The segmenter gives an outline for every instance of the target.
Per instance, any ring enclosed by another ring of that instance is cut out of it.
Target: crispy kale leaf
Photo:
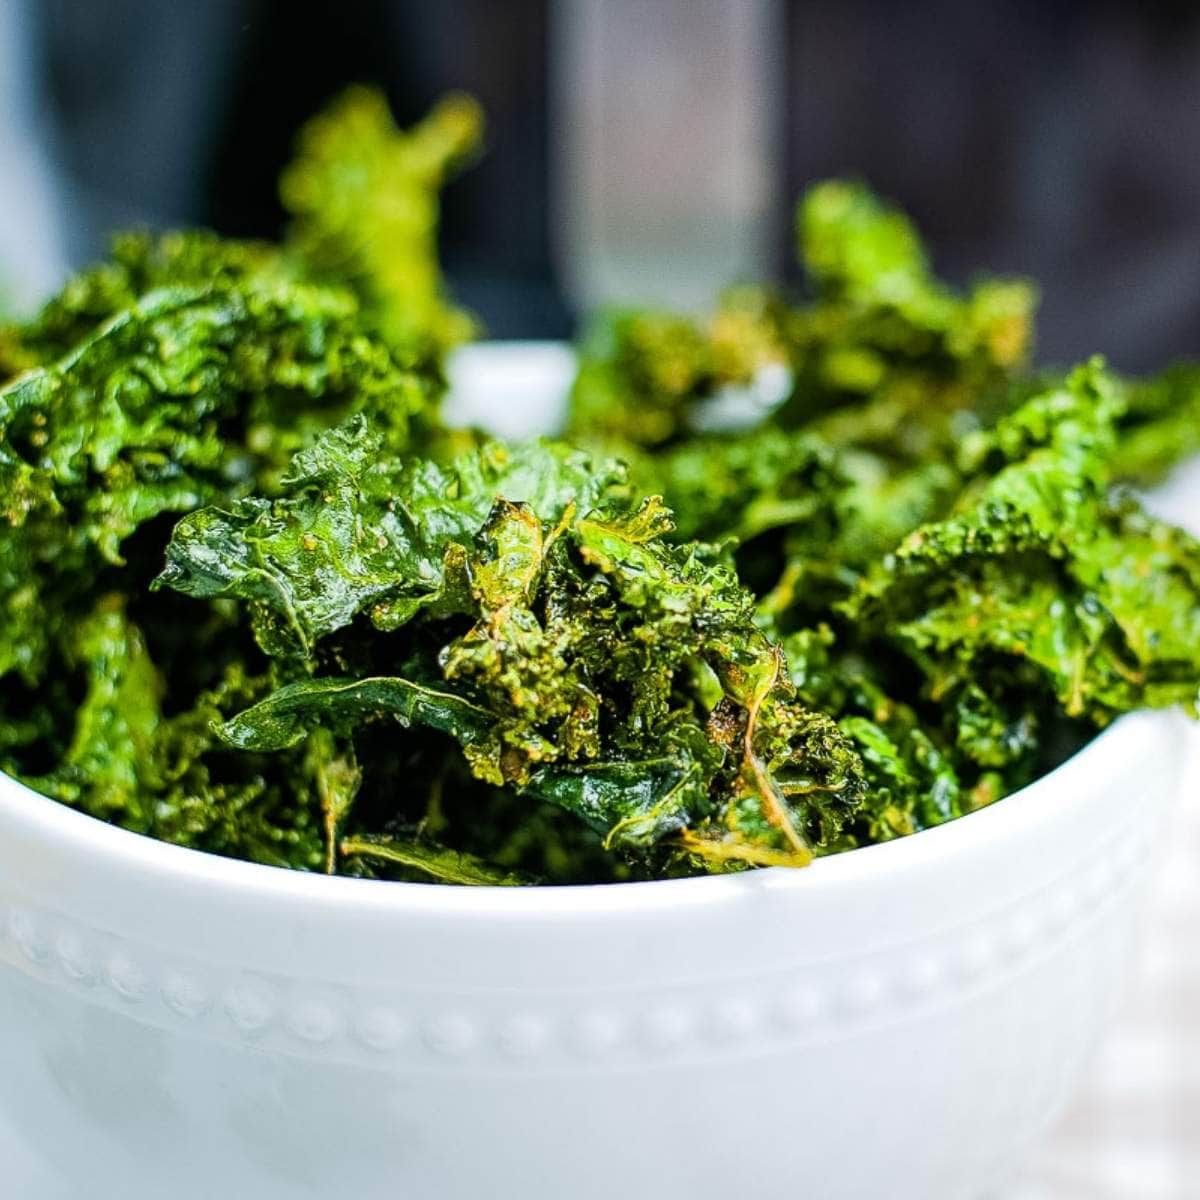
[[[435,730],[457,742],[475,779],[565,809],[616,849],[638,859],[724,865],[803,861],[835,839],[863,800],[857,756],[831,720],[796,703],[782,653],[752,623],[752,603],[718,550],[667,541],[671,515],[656,498],[635,504],[626,496],[621,469],[548,443],[513,449],[490,445],[444,469],[423,462],[381,463],[368,431],[353,423],[329,435],[288,474],[284,497],[202,510],[179,522],[160,583],[199,598],[234,597],[248,602],[260,645],[282,665],[291,680],[221,727],[229,745],[257,751],[286,751],[321,729],[349,738],[382,719]]]
[[[445,182],[477,153],[482,135],[482,114],[475,100],[459,93],[446,97],[413,130],[399,131],[394,124],[385,97],[375,89],[354,86],[306,126],[299,135],[297,157],[282,176],[280,188],[284,204],[294,216],[288,247],[314,272],[355,288],[377,328],[395,345],[425,356],[465,339],[473,331],[470,317],[445,303],[437,255],[438,193]]]
[[[311,657],[316,642],[364,613],[381,630],[397,629],[424,607],[435,606],[442,615],[462,609],[466,577],[456,547],[470,541],[485,522],[498,494],[513,494],[556,519],[574,498],[591,508],[605,493],[620,488],[622,476],[614,467],[597,474],[584,454],[548,446],[532,446],[512,452],[493,444],[447,468],[419,459],[400,461],[386,456],[383,442],[360,418],[330,432],[310,450],[299,453],[282,481],[286,499],[247,498],[224,508],[206,508],[179,521],[167,551],[165,570],[159,582],[201,597],[230,596],[247,601],[258,640],[269,655]]]
[[[805,704],[836,714],[839,728],[855,747],[863,763],[868,788],[863,806],[842,836],[841,847],[887,840],[955,818],[990,799],[990,778],[962,759],[934,713],[926,712],[888,694],[888,683],[903,677],[882,647],[868,644],[855,647],[853,631],[843,630],[841,641],[827,624],[790,633],[784,642],[796,691]]]
[[[350,89],[300,132],[296,157],[281,179],[282,197],[295,219],[284,245],[222,238],[205,230],[152,233],[135,231],[115,235],[108,259],[71,278],[33,320],[21,325],[0,325],[0,384],[27,369],[51,365],[96,333],[100,325],[137,306],[145,296],[164,288],[259,290],[305,282],[348,289],[356,299],[364,331],[383,339],[401,364],[438,370],[444,349],[467,336],[474,327],[468,315],[446,303],[436,248],[440,188],[476,153],[483,128],[478,105],[468,97],[456,95],[443,100],[422,123],[407,132],[396,129],[382,93],[362,86]]]
[[[69,803],[76,803],[86,794],[93,814],[119,818],[139,828],[148,828],[150,816],[145,807],[154,790],[156,732],[159,722],[162,681],[151,662],[141,632],[126,617],[121,596],[103,597],[94,612],[76,628],[72,650],[86,676],[86,692],[75,714],[73,738],[59,762],[49,774],[29,781],[39,790]]]
[[[246,678],[239,667],[229,667],[214,688],[199,695],[188,710],[171,714],[164,706],[169,681],[152,663],[142,631],[130,620],[119,595],[103,596],[93,613],[73,630],[72,659],[63,665],[84,673],[83,701],[60,719],[70,732],[69,740],[48,771],[31,770],[25,747],[6,747],[16,761],[4,763],[38,791],[129,829],[173,842],[278,866],[319,869],[325,854],[320,815],[329,767],[314,760],[312,751],[280,765],[262,755],[231,754],[214,732],[214,725],[263,693],[264,680]]]
[[[1178,462],[1200,451],[1200,363],[1178,361],[1154,377],[1127,382],[1125,393],[1125,408],[1120,425],[1120,437],[1113,464],[1113,473],[1118,478],[1144,483],[1159,482]]]
[[[653,311],[618,314],[600,322],[584,345],[572,399],[571,436],[594,443],[657,447],[679,442],[703,426],[712,401],[723,392],[739,388],[752,408],[778,406],[773,418],[780,425],[818,433],[835,446],[869,449],[889,461],[911,466],[945,450],[963,429],[988,420],[1008,406],[1008,384],[1029,357],[1036,292],[1026,280],[984,279],[962,296],[934,278],[914,227],[903,214],[882,204],[864,186],[835,180],[816,185],[802,199],[797,211],[797,241],[811,296],[795,306],[771,293],[744,287],[730,294],[707,322]]]
[[[316,736],[292,759],[232,753],[212,727],[263,696],[271,681],[250,632],[228,601],[197,611],[175,594],[148,595],[176,517],[204,505],[275,493],[293,456],[351,414],[366,416],[390,455],[437,440],[442,340],[399,330],[384,312],[409,313],[425,329],[460,320],[442,306],[434,247],[436,201],[449,141],[470,139],[447,109],[408,140],[391,130],[395,162],[356,179],[354,204],[382,215],[397,207],[420,218],[373,227],[371,237],[386,237],[387,261],[414,263],[412,276],[347,263],[345,276],[302,235],[325,210],[321,184],[311,194],[317,207],[287,245],[233,241],[205,232],[118,235],[108,260],[76,276],[28,323],[0,327],[0,766],[84,810],[167,840],[284,865],[319,868],[339,830],[357,771],[350,746]],[[327,170],[353,173],[365,147],[346,130],[342,160],[331,134],[308,143],[307,171],[316,147]],[[374,98],[360,96],[338,110],[375,106],[374,131],[380,138],[391,128]]]
[[[739,539],[737,566],[773,615],[787,614],[791,624],[820,620],[829,604],[845,595],[863,571],[917,525],[944,516],[964,483],[956,459],[956,444],[1019,403],[1024,395],[1016,381],[1032,340],[1033,287],[1023,281],[984,279],[963,296],[935,279],[912,222],[856,184],[832,181],[811,188],[796,211],[798,242],[811,296],[795,306],[761,291],[742,289],[722,304],[710,322],[653,313],[626,314],[601,324],[585,345],[572,398],[572,436],[627,459],[636,489],[663,494],[684,537]],[[733,392],[741,406],[740,428],[708,429],[736,406]]]
[[[610,442],[648,448],[661,447],[685,437],[694,429],[707,404],[725,391],[748,392],[764,405],[779,402],[788,385],[787,355],[778,326],[784,313],[774,297],[760,289],[742,288],[728,292],[708,321],[647,310],[618,310],[600,315],[581,347],[579,372],[573,387],[569,431],[571,437],[602,443]]]
[[[136,306],[142,297],[165,288],[221,289],[261,278],[283,283],[294,277],[295,271],[271,244],[226,239],[204,230],[155,234],[140,230],[114,235],[108,258],[72,277],[28,323],[0,329],[0,381],[24,370],[51,365],[91,338],[102,324]]]
[[[1148,517],[1132,497],[1110,490],[1126,392],[1096,361],[1028,398],[1016,411],[960,443],[955,463],[945,463],[932,514],[886,550],[878,543],[888,524],[863,513],[864,485],[856,482],[833,509],[834,531],[825,548],[841,573],[836,579],[823,571],[820,550],[793,536],[783,577],[760,603],[760,621],[794,631],[784,638],[794,683],[804,703],[831,714],[859,752],[867,780],[867,800],[845,834],[845,845],[881,840],[953,818],[1024,784],[1097,727],[1132,708],[1195,703],[1200,682],[1200,582],[1193,539]]]
[[[30,322],[0,332],[0,766],[83,811],[182,845],[305,870],[472,885],[626,880],[784,864],[912,833],[971,811],[1024,784],[1131,707],[1195,703],[1200,682],[1200,547],[1150,516],[1113,481],[1152,478],[1194,445],[1195,369],[1181,364],[1153,381],[1117,381],[1097,361],[1068,375],[1024,375],[1035,293],[1024,281],[981,281],[962,294],[936,280],[911,222],[853,183],[818,184],[801,202],[796,230],[810,289],[799,304],[762,288],[731,291],[705,320],[638,311],[609,315],[587,343],[573,397],[571,435],[603,456],[548,442],[508,448],[437,424],[442,352],[470,328],[445,299],[433,248],[438,189],[479,141],[477,110],[454,97],[408,134],[395,129],[379,94],[355,89],[307,128],[281,190],[294,219],[285,245],[226,241],[208,233],[122,236],[108,261],[77,277]]]
[[[1115,421],[1120,410],[1119,389],[1095,364],[1078,370],[1063,387],[1034,398],[983,438],[975,453],[999,457],[1003,465],[991,475],[968,486],[953,513],[944,520],[917,528],[874,568],[842,610],[848,618],[902,648],[922,670],[929,693],[945,699],[976,687],[1006,661],[1017,663],[1025,676],[1023,694],[1036,697],[1038,685],[1050,692],[1065,714],[1102,724],[1131,708],[1195,702],[1200,672],[1200,577],[1194,540],[1149,518],[1131,497],[1113,499],[1107,491]]]
[[[882,204],[862,185],[830,180],[811,189],[798,208],[797,229],[802,259],[816,295],[815,303],[792,310],[785,335],[796,376],[795,390],[778,417],[785,425],[818,421],[817,428],[836,442],[869,446],[890,455],[916,460],[957,431],[956,414],[985,415],[1003,402],[1005,382],[1027,360],[1037,293],[1027,281],[990,279],[976,283],[966,295],[958,295],[934,278],[915,229],[903,214]]]
[[[0,547],[0,674],[17,667],[32,681],[40,676],[56,629],[48,617],[94,586],[98,572],[127,565],[122,548],[130,536],[162,514],[185,512],[211,500],[271,484],[288,451],[349,411],[379,412],[392,445],[402,445],[430,402],[430,383],[398,366],[387,347],[362,331],[354,298],[343,291],[295,284],[227,290],[176,288],[158,290],[108,320],[64,358],[21,375],[0,391],[0,490],[5,508]],[[136,589],[148,580],[135,563],[122,587]]]
[[[478,113],[464,98],[448,101],[409,135],[395,130],[381,96],[359,88],[310,126],[284,186],[299,214],[291,244],[284,247],[222,239],[210,233],[126,234],[115,239],[111,259],[70,280],[30,323],[0,331],[0,675],[17,669],[30,684],[41,678],[56,645],[71,642],[71,621],[84,619],[97,573],[108,573],[100,586],[132,595],[144,587],[154,567],[127,561],[126,542],[159,518],[255,491],[271,493],[291,455],[352,413],[366,413],[392,453],[430,441],[441,384],[440,350],[462,319],[443,305],[435,249],[437,191],[452,163],[468,153],[478,134]]]

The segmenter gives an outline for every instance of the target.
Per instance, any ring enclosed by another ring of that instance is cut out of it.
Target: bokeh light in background
[[[1072,0],[789,3],[784,0],[356,0],[298,5],[281,0],[211,0],[194,5],[144,0],[0,0],[0,165],[4,170],[0,267],[19,299],[47,286],[64,266],[95,256],[113,225],[209,223],[231,234],[274,234],[282,220],[273,185],[296,126],[341,85],[360,78],[385,84],[401,121],[413,121],[441,91],[460,86],[479,94],[490,114],[489,156],[446,195],[445,254],[455,289],[498,336],[563,335],[579,313],[603,301],[640,300],[696,307],[736,277],[791,278],[790,203],[805,183],[832,173],[858,174],[913,213],[949,278],[963,280],[975,269],[1030,273],[1044,284],[1040,357],[1065,362],[1104,347],[1117,365],[1135,371],[1192,350],[1200,314],[1200,153],[1200,9],[1188,3],[1095,4]]]

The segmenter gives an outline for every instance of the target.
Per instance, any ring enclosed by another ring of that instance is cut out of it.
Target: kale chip
[[[1032,780],[1125,711],[1196,703],[1200,679],[1200,544],[1149,516],[1123,482],[1154,479],[1196,446],[1197,368],[1180,363],[1152,380],[1120,380],[1097,359],[1069,372],[1028,371],[1035,289],[1023,280],[983,280],[961,293],[937,280],[911,221],[855,183],[820,183],[800,201],[796,232],[809,287],[799,302],[760,286],[730,290],[708,318],[642,311],[608,314],[584,341],[566,443],[501,444],[440,421],[445,352],[474,328],[444,293],[434,246],[439,187],[476,152],[482,124],[473,101],[451,96],[413,131],[397,131],[379,94],[355,88],[305,128],[280,190],[294,220],[282,244],[230,241],[204,231],[118,236],[108,260],[72,279],[31,321],[0,327],[0,768],[81,811],[180,845],[303,870],[464,885],[620,881],[786,865],[913,833],[976,810]]]
[[[666,540],[673,523],[661,500],[630,498],[621,467],[548,442],[513,449],[491,443],[445,467],[419,459],[389,460],[362,420],[354,420],[297,457],[281,496],[201,509],[178,522],[159,583],[198,598],[244,601],[258,644],[272,660],[281,686],[219,729],[226,744],[256,753],[300,748],[319,730],[352,743],[357,730],[383,720],[440,733],[457,743],[475,779],[565,809],[603,839],[603,846],[661,866],[800,862],[833,843],[864,798],[861,766],[849,743],[828,718],[797,703],[782,652],[753,623],[753,601],[717,547]],[[373,784],[364,755],[363,788]]]
[[[293,455],[352,414],[364,416],[393,454],[432,444],[442,437],[438,413],[447,329],[463,320],[444,303],[434,244],[438,186],[474,136],[474,110],[453,104],[411,135],[398,134],[374,93],[358,92],[336,106],[324,126],[341,128],[369,110],[372,145],[389,167],[362,180],[354,202],[379,213],[419,210],[420,220],[397,223],[386,232],[390,261],[404,261],[421,287],[396,284],[386,321],[371,263],[339,272],[309,244],[311,228],[351,193],[313,184],[303,220],[285,245],[227,240],[205,231],[124,234],[115,238],[109,259],[75,276],[28,322],[0,327],[0,766],[67,802],[127,826],[186,844],[286,865],[319,867],[325,856],[318,800],[346,770],[318,762],[315,749],[300,763],[264,773],[256,756],[223,753],[211,726],[262,694],[267,685],[252,639],[227,604],[182,616],[180,599],[149,594],[176,518],[203,505],[276,492]],[[307,134],[294,172],[312,174],[317,150],[325,173],[356,175],[366,143],[347,134],[324,140]]]

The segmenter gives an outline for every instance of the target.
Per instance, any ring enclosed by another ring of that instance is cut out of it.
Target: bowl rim
[[[1174,710],[1136,711],[1117,720],[1068,759],[1029,784],[979,810],[915,834],[816,859],[803,869],[775,867],[729,874],[624,883],[554,884],[519,887],[458,885],[362,879],[333,876],[241,860],[167,842],[121,828],[67,806],[0,771],[0,830],[18,823],[32,840],[70,852],[147,883],[170,876],[172,886],[197,886],[284,904],[299,903],[311,908],[370,909],[394,915],[435,912],[545,918],[701,906],[745,896],[748,890],[839,892],[865,886],[887,876],[927,870],[933,864],[1029,837],[1039,826],[1077,821],[1091,798],[1136,755],[1147,753],[1138,743],[1150,739],[1169,749],[1184,741],[1186,717]]]

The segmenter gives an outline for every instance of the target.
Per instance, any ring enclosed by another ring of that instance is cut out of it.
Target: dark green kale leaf
[[[711,540],[734,536],[742,544],[782,530],[792,531],[814,545],[828,546],[836,534],[852,482],[839,455],[823,440],[768,424],[743,433],[694,437],[650,460],[634,459],[634,482],[646,490],[661,492],[673,509],[680,538]]]
[[[247,601],[257,638],[269,655],[310,657],[316,642],[364,613],[381,630],[397,629],[424,607],[435,606],[442,614],[463,610],[471,601],[454,593],[466,588],[462,547],[481,529],[498,495],[512,495],[556,519],[573,503],[593,507],[605,494],[622,489],[624,473],[613,463],[597,471],[585,455],[542,442],[510,450],[495,443],[447,468],[419,459],[400,461],[387,456],[383,440],[356,419],[298,455],[282,481],[284,499],[250,497],[225,507],[203,509],[180,520],[167,550],[166,566],[158,583],[200,598],[227,596]]]
[[[1069,717],[1085,716],[1099,725],[1132,708],[1194,702],[1200,677],[1200,578],[1193,539],[1149,519],[1131,498],[1112,500],[1107,486],[1121,391],[1096,363],[1076,371],[1064,387],[1034,398],[968,451],[968,457],[1000,458],[1004,466],[968,485],[954,512],[944,520],[918,528],[875,568],[843,608],[846,618],[903,649],[922,670],[929,694],[945,699],[977,686],[1004,661],[1035,670],[1039,681],[1025,680],[1018,693],[1036,699],[1038,681]]]
[[[879,645],[855,645],[855,631],[847,629],[839,636],[826,624],[791,632],[784,641],[792,679],[802,703],[835,715],[840,729],[861,756],[867,786],[863,806],[844,832],[839,848],[887,840],[951,820],[984,802],[977,793],[978,770],[963,762],[937,715],[889,695],[888,688],[903,686],[904,674]]]
[[[1200,578],[1193,539],[1148,517],[1134,499],[1109,492],[1117,424],[1123,412],[1123,388],[1096,362],[1027,399],[1018,410],[960,444],[957,463],[945,467],[958,496],[938,502],[941,514],[907,534],[890,553],[856,561],[843,526],[834,559],[859,580],[844,600],[813,607],[804,558],[791,562],[783,580],[760,604],[763,619],[787,627],[821,620],[784,638],[793,680],[804,703],[832,714],[863,760],[867,799],[842,840],[847,845],[887,839],[956,817],[1023,785],[1113,717],[1132,708],[1195,702],[1200,681]]]
[[[989,426],[1024,397],[1014,379],[1028,352],[1035,293],[1024,281],[984,280],[962,296],[935,279],[912,223],[859,185],[834,180],[814,187],[797,208],[798,241],[813,296],[795,307],[759,290],[741,289],[708,321],[651,313],[622,314],[601,325],[585,345],[572,399],[571,435],[627,459],[636,489],[661,493],[674,512],[680,537],[738,538],[737,564],[748,584],[764,598],[763,613],[792,626],[822,619],[829,605],[850,592],[861,573],[917,525],[945,516],[965,483],[956,455],[959,440]],[[715,399],[740,388],[743,421],[758,417],[751,427],[703,433]]]
[[[353,865],[361,865],[361,860],[366,860],[375,866],[381,863],[394,872],[399,867],[399,878],[468,886],[519,886],[537,882],[536,878],[524,873],[501,868],[465,851],[429,844],[416,839],[406,839],[385,835],[366,835],[342,840],[338,852]]]
[[[1027,358],[1036,291],[1024,280],[983,280],[961,297],[932,276],[920,238],[905,215],[884,205],[863,185],[834,180],[816,185],[803,197],[796,213],[800,254],[815,295],[813,304],[792,309],[784,334],[796,377],[794,393],[777,417],[783,424],[806,424],[819,418],[816,429],[837,443],[869,446],[890,455],[919,460],[956,432],[955,413],[980,414],[1002,398],[1004,383]]]
[[[318,734],[289,758],[232,751],[216,732],[222,722],[266,694],[271,684],[265,675],[249,675],[239,663],[228,665],[212,688],[201,691],[188,708],[162,717],[155,744],[156,771],[161,784],[154,801],[152,822],[143,832],[176,844],[271,865],[307,870],[329,869],[329,838],[337,829],[354,796],[353,763],[334,739]],[[330,792],[341,791],[341,812],[334,812]],[[86,794],[79,805],[92,812]]]
[[[291,264],[269,243],[226,239],[203,229],[153,234],[142,230],[114,235],[107,259],[71,277],[28,323],[0,328],[0,382],[27,369],[51,365],[95,334],[101,324],[136,306],[142,296],[168,288],[220,289],[257,280],[279,283],[294,281],[299,264]]]
[[[450,692],[395,677],[348,678],[325,676],[315,679],[300,680],[278,688],[258,704],[221,725],[221,736],[228,745],[241,749],[282,750],[303,743],[314,724],[346,733],[374,714],[386,712],[404,727],[416,723],[453,735],[464,747],[486,740],[493,722],[487,711]]]
[[[652,448],[666,445],[690,434],[705,403],[726,389],[751,390],[764,370],[782,370],[787,356],[779,334],[780,304],[772,295],[759,289],[742,288],[729,291],[708,321],[650,310],[616,310],[597,317],[579,352],[579,372],[572,391],[569,436],[598,444],[613,443]]]
[[[462,320],[442,305],[434,249],[436,198],[454,143],[464,149],[474,127],[469,104],[452,105],[407,140],[392,129],[376,98],[359,97],[340,108],[342,157],[331,134],[309,137],[299,172],[314,171],[313,209],[288,245],[231,241],[206,232],[120,234],[107,260],[75,277],[28,323],[0,327],[0,764],[80,809],[170,841],[283,865],[319,869],[351,812],[358,770],[351,744],[317,733],[288,758],[232,752],[211,728],[266,694],[268,667],[232,602],[216,600],[199,612],[174,593],[148,594],[176,517],[210,502],[233,506],[246,495],[273,496],[291,459],[315,477],[321,465],[302,453],[325,430],[358,413],[369,419],[388,457],[442,438],[435,408],[443,387],[440,331]],[[387,263],[410,263],[411,274],[347,263],[343,277],[308,236],[327,209],[319,170],[356,176],[339,194],[380,217],[369,236],[386,241]],[[350,139],[352,127],[377,139],[378,164],[361,175],[368,141]],[[421,338],[385,319],[385,311],[411,314]],[[375,113],[369,128],[350,119],[356,104]]]
[[[69,730],[69,740],[47,771],[29,770],[29,747],[10,747],[3,767],[44,794],[126,828],[175,843],[273,865],[317,870],[324,859],[320,785],[327,780],[308,753],[282,767],[263,755],[233,755],[213,731],[217,723],[264,692],[264,680],[246,678],[240,668],[231,667],[213,690],[201,693],[190,710],[172,713],[163,710],[168,681],[152,662],[141,630],[129,618],[120,595],[103,596],[93,613],[72,631],[71,658],[62,667],[82,671],[86,683],[82,701],[57,719]]]
[[[822,437],[802,430],[785,430],[769,422],[744,432],[693,436],[653,457],[633,456],[630,475],[637,491],[661,492],[677,517],[678,536],[710,540],[737,539],[736,562],[743,580],[763,597],[761,612],[793,623],[819,618],[828,605],[851,590],[862,572],[918,524],[944,514],[962,489],[962,473],[950,463],[935,461],[899,471],[872,453],[837,449]]]
[[[379,423],[393,449],[403,446],[431,403],[431,383],[399,367],[385,345],[362,332],[354,297],[339,290],[300,285],[259,286],[252,290],[172,288],[150,293],[100,326],[94,333],[56,363],[27,372],[0,389],[0,485],[6,522],[0,529],[0,646],[0,675],[16,667],[31,680],[39,678],[56,633],[53,616],[91,588],[99,571],[126,566],[122,544],[161,514],[186,512],[209,500],[271,485],[288,452],[349,411],[387,414]],[[149,580],[135,566],[115,586],[130,593]]]
[[[74,731],[69,744],[56,766],[48,774],[26,780],[36,789],[61,801],[76,805],[85,799],[89,812],[143,831],[149,829],[153,814],[146,808],[156,784],[155,740],[160,719],[161,679],[150,659],[140,631],[127,618],[121,596],[102,597],[95,611],[77,626],[71,652],[86,677],[86,692],[74,715]]]
[[[248,601],[261,646],[297,676],[221,727],[223,739],[242,750],[285,752],[320,729],[351,738],[382,720],[439,731],[457,742],[475,779],[564,809],[626,856],[717,869],[746,863],[801,862],[834,841],[862,802],[861,764],[833,722],[794,700],[782,653],[753,624],[753,603],[719,550],[669,541],[671,515],[656,498],[634,504],[618,467],[548,443],[510,450],[492,444],[442,470],[424,462],[380,463],[368,431],[353,423],[330,434],[292,468],[282,498],[203,510],[179,522],[160,583],[201,598],[234,597]],[[346,663],[370,664],[370,670],[345,674]],[[374,786],[365,755],[363,791]]]
[[[1127,382],[1125,390],[1125,408],[1120,425],[1120,439],[1111,469],[1115,477],[1144,484],[1160,481],[1173,466],[1200,451],[1200,363],[1176,362],[1154,377]]]
[[[803,428],[836,446],[868,450],[889,463],[913,467],[945,453],[963,431],[988,422],[1010,405],[1009,385],[1028,357],[1036,292],[1026,280],[985,279],[961,295],[935,278],[912,223],[901,213],[884,205],[862,185],[833,180],[816,185],[802,198],[797,211],[798,246],[811,297],[796,305],[762,289],[742,288],[730,294],[708,321],[656,312],[618,313],[601,322],[583,347],[571,405],[570,436],[593,445],[646,448],[670,446],[696,433],[716,397],[734,388],[751,414],[775,407],[770,419],[785,428]]]

